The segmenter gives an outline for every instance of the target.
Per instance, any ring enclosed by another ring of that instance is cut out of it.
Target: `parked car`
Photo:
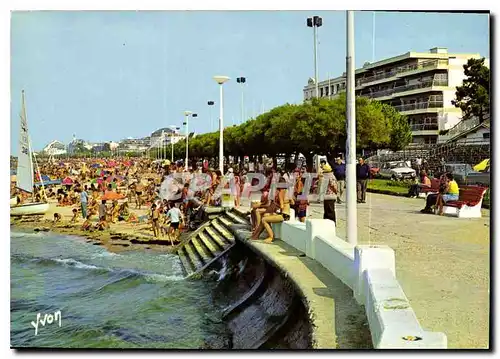
[[[461,185],[471,185],[480,184],[490,186],[490,179],[489,166],[486,171],[482,172],[474,171],[471,165],[462,163],[447,163],[445,165],[446,171],[452,173],[454,177],[456,182]]]
[[[411,168],[403,161],[396,161],[394,162],[388,162],[382,164],[378,173],[379,177],[384,178],[395,180],[410,179],[414,179],[417,175],[415,170]]]
[[[369,163],[370,170],[370,174],[372,178],[378,177],[379,175],[380,168],[380,164],[378,163],[370,162],[372,163]]]

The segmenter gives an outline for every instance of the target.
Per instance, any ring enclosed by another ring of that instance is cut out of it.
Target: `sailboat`
[[[40,174],[36,160],[32,152],[28,130],[25,103],[25,95],[23,89],[22,94],[22,107],[20,117],[20,127],[19,148],[17,169],[16,178],[16,184],[17,188],[29,193],[33,194],[34,184],[34,174],[33,159],[37,168],[37,173]],[[46,202],[38,202],[24,203],[17,205],[17,202],[12,206],[13,199],[11,199],[11,216],[36,215],[44,215],[49,209],[49,204]],[[45,191],[42,184],[42,196],[45,196]]]

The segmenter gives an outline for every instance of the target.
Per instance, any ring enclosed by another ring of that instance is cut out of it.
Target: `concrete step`
[[[228,219],[235,223],[240,224],[248,224],[249,222],[244,219],[240,216],[232,212],[229,212],[229,211],[225,213],[225,216],[229,218]]]
[[[212,252],[214,256],[217,256],[224,248],[219,246],[216,242],[213,241],[208,234],[204,233],[199,233],[198,237],[208,249]]]
[[[178,256],[185,271],[187,276],[191,275],[195,270],[195,268],[193,264],[189,259],[187,254],[184,249],[185,248],[182,248],[177,251]]]
[[[234,222],[230,220],[230,219],[224,216],[220,216],[216,218],[225,226],[228,227],[232,224],[234,224]]]
[[[212,240],[218,244],[220,248],[226,249],[226,248],[230,243],[230,241],[225,239],[222,235],[218,234],[213,228],[208,227],[204,229],[206,230],[205,231]]]
[[[212,223],[211,227],[213,228],[221,235],[226,239],[232,242],[234,242],[234,237],[230,231],[224,226],[222,222],[217,219],[215,219]]]
[[[203,242],[198,236],[194,238],[193,238],[191,242],[196,250],[202,258],[204,263],[206,263],[210,261],[215,257],[207,248],[203,243]]]
[[[190,242],[188,242],[184,247],[185,252],[186,250],[187,255],[194,265],[195,269],[192,271],[196,272],[201,268],[202,268],[204,264],[197,254],[195,254],[195,252],[194,248]]]

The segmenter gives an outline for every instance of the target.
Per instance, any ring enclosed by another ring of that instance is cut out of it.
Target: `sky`
[[[303,98],[303,88],[314,74],[313,51],[313,29],[306,26],[306,17],[317,15],[323,17],[323,26],[318,29],[318,64],[320,80],[340,76],[345,70],[346,42],[345,36],[346,18],[345,11],[77,11],[34,11],[30,12],[13,12],[11,18],[11,152],[17,153],[21,91],[25,89],[27,116],[33,149],[40,150],[53,139],[68,143],[74,136],[93,142],[116,141],[129,137],[143,137],[160,128],[175,125],[182,128],[185,109],[199,114],[189,122],[190,132],[204,133],[216,129],[219,109],[219,89],[213,75],[226,75],[232,79],[224,85],[224,125],[241,123],[241,87],[236,81],[236,77],[245,76],[244,107],[245,119],[286,103],[301,103]],[[355,56],[356,68],[373,59],[373,45],[375,49],[375,61],[413,51],[425,52],[434,47],[447,47],[449,52],[479,53],[489,58],[489,18],[487,14],[377,12],[375,16],[375,42],[373,42],[373,12],[355,12]],[[211,107],[206,104],[211,100],[217,103]]]

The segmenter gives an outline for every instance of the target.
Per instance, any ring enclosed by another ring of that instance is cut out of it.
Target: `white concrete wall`
[[[374,348],[381,349],[395,348],[408,349],[424,348],[443,349],[447,348],[447,338],[445,334],[425,331],[420,325],[412,308],[399,283],[396,278],[395,261],[394,251],[389,246],[376,246],[360,245],[354,246],[336,236],[335,223],[329,220],[319,219],[310,219],[306,223],[294,222],[286,222],[273,226],[276,236],[320,263],[336,277],[353,290],[353,295],[360,305],[364,305],[369,324]]]

